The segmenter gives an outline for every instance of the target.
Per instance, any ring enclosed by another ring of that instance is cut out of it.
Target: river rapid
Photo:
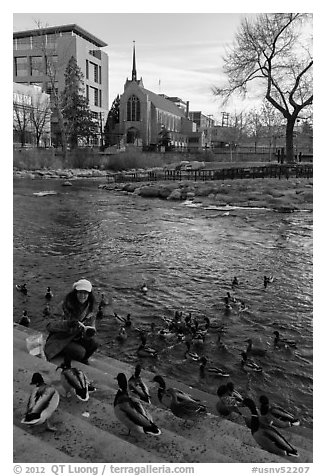
[[[207,315],[213,324],[223,324],[226,331],[222,338],[226,348],[218,347],[216,329],[209,330],[203,348],[193,349],[209,358],[210,364],[227,370],[237,389],[250,392],[255,398],[264,393],[275,403],[282,405],[298,415],[305,426],[312,426],[313,303],[312,256],[313,217],[311,212],[277,213],[270,210],[234,209],[227,216],[215,207],[189,206],[185,203],[151,199],[98,188],[99,180],[74,180],[71,187],[63,187],[59,180],[44,180],[14,179],[13,216],[13,235],[14,245],[13,270],[14,284],[27,282],[28,297],[14,290],[13,311],[17,322],[25,308],[31,318],[31,327],[44,331],[49,318],[43,317],[46,287],[51,286],[54,296],[50,304],[52,313],[56,312],[63,297],[71,288],[72,283],[81,277],[87,277],[93,284],[98,303],[102,293],[112,300],[112,306],[105,309],[105,317],[98,323],[98,339],[103,345],[99,352],[130,363],[139,361],[136,351],[140,343],[139,334],[134,327],[150,331],[151,322],[155,323],[157,329],[166,327],[163,318],[172,318],[176,310],[190,312],[203,324],[203,317]],[[160,340],[156,332],[148,334],[148,343],[159,350],[158,360],[141,358],[143,367],[213,393],[226,379],[199,376],[198,363],[184,358],[185,344]],[[263,374],[248,374],[240,368],[240,352],[246,348],[248,338],[252,338],[255,344],[268,349],[266,357],[254,359],[264,368]],[[246,302],[249,311],[239,314],[234,308],[229,315],[225,315],[223,298],[230,289],[233,276],[238,276],[239,284],[233,295]],[[123,345],[117,341],[119,326],[113,316],[113,310],[124,317],[130,312],[133,324]],[[273,341],[275,329],[283,336],[297,341],[297,349],[274,349]],[[274,282],[264,289],[263,275],[275,275]],[[51,189],[58,194],[40,197],[32,193]],[[141,293],[140,288],[145,281],[149,290],[146,294]]]

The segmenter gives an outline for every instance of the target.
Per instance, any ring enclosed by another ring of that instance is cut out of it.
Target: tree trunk
[[[293,131],[295,122],[295,118],[294,120],[293,117],[287,119],[286,130],[286,162],[291,163],[295,162],[294,161],[294,157],[293,140]]]

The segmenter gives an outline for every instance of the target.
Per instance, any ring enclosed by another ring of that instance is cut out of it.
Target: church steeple
[[[137,81],[136,63],[135,52],[135,41],[133,41],[133,60],[132,77],[132,81]]]

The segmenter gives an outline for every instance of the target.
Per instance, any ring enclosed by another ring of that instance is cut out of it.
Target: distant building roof
[[[53,34],[63,32],[67,32],[71,31],[77,34],[87,40],[90,41],[99,47],[103,47],[107,46],[107,44],[82,28],[76,24],[70,24],[66,25],[56,26],[51,27],[39,28],[29,30],[14,32],[13,37],[14,39],[19,38],[23,38],[27,36],[37,36],[41,34]]]
[[[154,104],[154,106],[160,109],[164,110],[173,114],[180,117],[185,117],[185,112],[181,109],[174,103],[170,100],[166,99],[162,96],[154,93],[151,91],[144,88],[142,88],[148,96],[150,101]]]

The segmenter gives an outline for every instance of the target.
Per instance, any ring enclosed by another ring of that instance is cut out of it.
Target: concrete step
[[[86,463],[86,461],[81,458],[77,458],[74,456],[70,456],[54,447],[50,444],[46,442],[34,435],[15,425],[13,427],[13,437],[14,441],[13,462],[16,463],[40,463],[59,462],[61,463],[80,462]],[[35,452],[30,450],[37,447],[38,451],[37,458],[35,458]]]
[[[190,429],[184,425],[180,425],[180,420],[176,418],[169,412],[167,417],[167,411],[152,406],[150,410],[157,424],[163,428],[165,432],[175,433],[180,437],[205,446],[205,448],[228,455],[229,447],[233,448],[229,457],[234,459],[237,452],[243,454],[244,462],[274,462],[283,459],[262,450],[257,446],[249,431],[242,423],[242,417],[240,425],[226,419],[214,416],[205,419],[203,424],[194,426]],[[102,361],[98,353],[96,358],[91,358],[91,366],[85,366],[78,364],[94,382],[98,389],[92,396],[91,400],[96,407],[95,399],[110,407],[105,412],[111,414],[113,421],[116,420],[113,411],[112,402],[117,389],[117,384],[114,378],[119,371],[124,371],[128,376],[133,372],[134,366],[117,361],[113,359],[104,357]],[[25,342],[26,333],[22,330],[15,329],[14,336],[14,347],[21,350],[31,360],[31,371],[35,371],[35,360],[43,368],[43,372],[48,373],[52,380],[59,379],[59,374],[54,372],[55,367],[49,363],[38,358],[30,357],[27,352]],[[300,452],[302,462],[312,461],[312,442],[293,433],[285,435]],[[190,388],[180,382],[176,382],[166,378],[167,385],[172,385],[191,393],[198,398],[205,400],[210,410],[215,411],[216,396],[194,389]],[[143,376],[146,381],[151,382],[154,374],[144,371]],[[157,398],[152,403],[159,405]],[[205,462],[210,461],[206,454]],[[253,456],[251,448],[255,447]],[[240,462],[239,457],[234,460]],[[203,425],[206,430],[203,432]],[[115,427],[111,431],[116,431]]]

